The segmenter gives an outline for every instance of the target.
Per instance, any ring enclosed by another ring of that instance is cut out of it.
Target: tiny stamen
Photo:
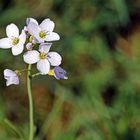
[[[47,54],[43,52],[39,54],[40,59],[46,59],[47,58]]]
[[[14,46],[18,44],[19,42],[19,38],[15,37],[12,39],[12,45],[14,45]]]
[[[47,35],[46,32],[42,31],[39,33],[39,36],[44,39],[46,36]]]

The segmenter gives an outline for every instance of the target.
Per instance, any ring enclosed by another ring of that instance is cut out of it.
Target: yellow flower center
[[[19,42],[19,38],[15,37],[12,39],[12,45],[17,45]]]
[[[53,76],[54,74],[54,70],[52,69],[50,69],[48,75]]]
[[[39,58],[42,59],[46,59],[47,55],[47,54],[43,52],[39,54]]]
[[[39,36],[44,39],[46,36],[46,32],[42,31],[39,33]]]

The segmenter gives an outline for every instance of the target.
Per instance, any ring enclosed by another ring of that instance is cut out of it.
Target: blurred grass
[[[62,39],[58,42],[55,42],[52,49],[58,51],[63,57],[63,62],[62,66],[67,70],[69,79],[66,81],[58,81],[52,77],[42,76],[34,79],[33,85],[33,92],[35,107],[35,112],[36,116],[35,121],[36,125],[35,132],[36,130],[35,140],[119,140],[140,140],[140,113],[139,109],[140,103],[140,51],[139,47],[140,41],[140,0],[135,1],[131,0],[112,0],[108,1],[104,0],[70,0],[27,0],[0,0],[0,37],[5,37],[5,26],[12,22],[17,24],[22,29],[25,24],[26,17],[33,17],[40,21],[47,17],[51,18],[56,24],[55,31],[59,33]],[[22,56],[18,57],[12,57],[10,50],[4,50],[0,49],[0,70],[1,74],[0,78],[1,82],[0,87],[0,140],[15,140],[19,138],[15,133],[10,131],[7,126],[3,125],[3,120],[5,116],[23,131],[23,134],[27,140],[28,128],[28,106],[26,88],[26,81],[24,74],[22,77],[20,86],[16,86],[6,87],[3,77],[3,71],[5,68],[18,69],[25,67],[25,64],[22,65]]]

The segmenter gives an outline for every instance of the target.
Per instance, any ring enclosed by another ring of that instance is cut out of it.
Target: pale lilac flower
[[[7,80],[6,83],[7,86],[14,84],[14,85],[18,85],[19,83],[19,78],[17,73],[16,72],[9,69],[5,69],[4,72],[4,78]]]
[[[60,39],[60,37],[57,33],[53,32],[55,25],[53,21],[52,21],[48,18],[42,21],[43,22],[39,25],[37,21],[35,19],[31,18],[27,18],[26,25],[27,23],[27,29],[30,34],[39,42],[37,43],[42,43],[46,41],[55,41]]]
[[[59,66],[54,67],[52,70],[51,68],[48,74],[48,75],[53,76],[57,79],[59,80],[62,79],[68,79],[67,75],[65,74],[67,74],[65,70]]]
[[[24,30],[22,30],[22,32],[19,36],[19,30],[17,26],[14,24],[12,23],[6,27],[6,31],[7,37],[2,39],[0,39],[0,48],[6,49],[11,48],[12,48],[12,54],[14,55],[18,55],[22,53],[24,48],[24,46],[26,39],[26,35]]]
[[[56,66],[54,69],[54,77],[59,80],[60,79],[68,79],[67,74],[66,76],[67,72],[59,66]]]
[[[53,66],[59,66],[61,63],[62,58],[61,57],[57,52],[49,52],[50,48],[52,44],[53,43],[44,43],[40,45],[39,48],[39,52],[35,50],[29,51],[24,54],[23,58],[26,63],[31,64],[37,63],[37,68],[41,74],[48,74],[48,73],[50,69],[50,65]]]

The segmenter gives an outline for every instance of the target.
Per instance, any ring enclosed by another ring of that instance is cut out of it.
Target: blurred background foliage
[[[58,51],[63,57],[63,62],[62,66],[67,70],[69,79],[65,81],[66,80],[57,81],[54,77],[42,76],[35,78],[33,82],[33,92],[35,111],[35,140],[140,140],[140,75],[140,0],[0,0],[0,36],[1,38],[5,36],[5,27],[12,22],[18,25],[22,29],[25,24],[26,17],[34,17],[40,22],[45,18],[50,17],[56,24],[55,31],[59,33],[61,37],[60,41],[54,43],[52,49]],[[27,139],[28,129],[28,104],[26,88],[26,76],[22,74],[20,86],[13,86],[6,88],[3,76],[3,70],[6,68],[17,69],[21,69],[27,66],[22,61],[22,55],[19,57],[13,57],[10,51],[1,49],[0,52],[0,78],[1,82],[0,87],[0,140],[19,140],[19,135],[15,133],[15,129],[9,129],[10,123],[4,120],[6,116],[13,124],[17,126],[22,135]]]

